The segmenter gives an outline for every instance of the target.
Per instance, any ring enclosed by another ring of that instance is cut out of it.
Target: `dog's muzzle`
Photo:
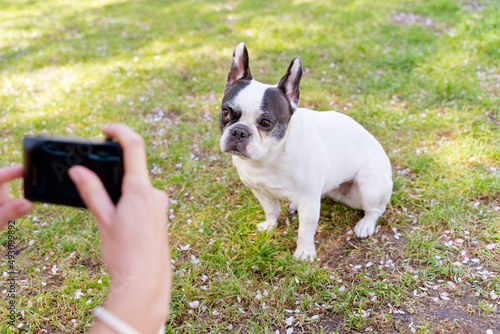
[[[252,134],[250,129],[245,126],[237,125],[232,128],[228,129],[224,136],[221,139],[221,148],[222,152],[249,158],[247,148],[251,139]]]
[[[250,134],[248,130],[242,127],[234,127],[234,128],[230,130],[230,134],[233,138],[234,142],[239,143],[249,138],[251,134]]]

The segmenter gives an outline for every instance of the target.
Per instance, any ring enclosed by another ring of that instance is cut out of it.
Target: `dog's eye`
[[[266,128],[267,128],[271,127],[273,123],[267,119],[262,119],[264,120],[261,120],[259,124],[263,127]]]
[[[228,109],[223,109],[222,112],[223,118],[226,120],[230,120],[231,118],[230,113]]]

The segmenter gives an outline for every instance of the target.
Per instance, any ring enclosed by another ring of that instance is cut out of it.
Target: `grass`
[[[0,166],[22,163],[21,137],[41,133],[101,138],[101,125],[123,121],[144,136],[148,145],[148,162],[154,184],[171,195],[170,236],[174,273],[171,315],[167,323],[167,333],[194,332],[283,333],[293,328],[293,333],[484,333],[487,329],[500,330],[499,299],[494,296],[500,293],[500,130],[499,109],[500,79],[500,8],[497,2],[484,0],[378,1],[169,1],[92,0],[0,1]],[[300,105],[319,110],[339,110],[355,118],[380,140],[392,160],[395,186],[391,203],[381,220],[378,234],[360,241],[351,232],[362,213],[328,200],[324,201],[316,241],[320,260],[311,264],[293,260],[298,219],[284,208],[278,229],[269,235],[256,232],[255,224],[264,219],[263,210],[249,190],[239,180],[229,158],[219,151],[218,113],[233,48],[242,40],[248,45],[254,77],[264,83],[278,82],[294,55],[300,55],[305,68]],[[16,330],[3,321],[0,326],[1,333],[71,333],[87,331],[93,320],[91,309],[105,301],[110,281],[102,261],[96,226],[91,215],[83,210],[38,204],[31,215],[18,220],[16,269],[17,311]],[[0,281],[2,304],[7,302],[7,281]],[[22,183],[16,180],[10,188],[18,197],[22,192]],[[9,267],[6,255],[0,263],[2,273]],[[5,249],[8,233],[2,233],[0,243]],[[7,319],[7,308],[1,308],[0,318]],[[188,304],[198,300],[197,309]]]

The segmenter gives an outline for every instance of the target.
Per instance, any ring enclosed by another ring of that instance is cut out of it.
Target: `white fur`
[[[303,108],[298,108],[291,117],[285,137],[279,141],[268,136],[259,136],[255,121],[259,113],[260,98],[266,88],[271,87],[254,81],[236,97],[235,103],[244,108],[243,115],[239,122],[248,125],[254,133],[254,137],[249,146],[250,159],[233,155],[233,162],[241,179],[253,192],[263,207],[266,215],[266,221],[256,226],[261,231],[275,228],[280,211],[279,199],[290,201],[296,205],[299,215],[299,226],[297,246],[294,256],[300,259],[314,259],[316,255],[314,240],[320,214],[320,201],[322,197],[330,197],[354,208],[364,210],[365,216],[356,225],[355,232],[358,237],[364,238],[374,234],[377,219],[385,210],[392,192],[392,174],[390,162],[381,145],[368,131],[350,117],[333,111],[325,112],[318,112]],[[342,195],[338,186],[349,181],[354,181],[349,193]],[[220,142],[221,146],[228,132],[226,128]]]

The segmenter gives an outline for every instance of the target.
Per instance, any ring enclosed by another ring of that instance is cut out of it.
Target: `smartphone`
[[[25,198],[32,201],[66,205],[77,207],[86,207],[68,173],[69,168],[75,165],[82,165],[94,171],[102,181],[112,201],[116,204],[121,196],[121,186],[124,172],[123,165],[123,156],[121,147],[116,143],[108,139],[104,141],[80,138],[49,136],[33,136],[23,138],[24,178],[24,192]]]

